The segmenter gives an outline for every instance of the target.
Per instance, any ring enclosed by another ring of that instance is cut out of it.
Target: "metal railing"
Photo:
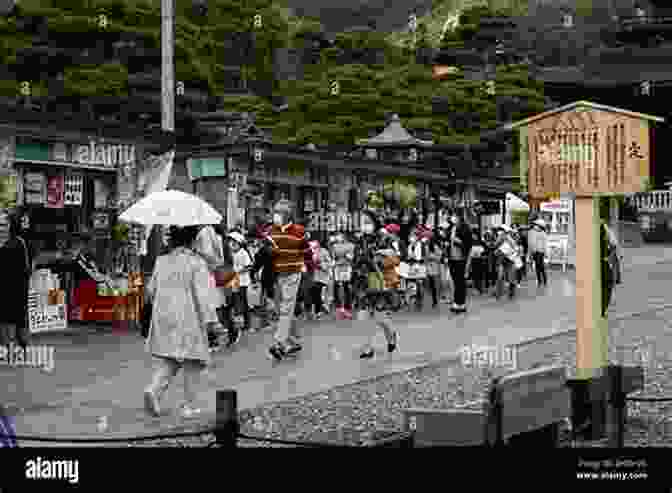
[[[663,190],[661,191],[654,191],[638,194],[630,198],[631,203],[635,205],[639,211],[653,211],[668,210],[672,211],[672,191]]]
[[[672,25],[672,16],[628,16],[619,18],[621,26],[626,27],[637,25]]]

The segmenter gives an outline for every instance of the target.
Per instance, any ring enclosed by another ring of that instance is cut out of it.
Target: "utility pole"
[[[170,132],[175,132],[175,76],[174,53],[175,9],[175,0],[161,0],[161,50],[162,54],[161,77],[162,105],[161,111],[162,115],[162,130]]]
[[[174,62],[175,0],[161,0],[161,53],[162,57],[161,66],[161,128],[163,132],[175,132],[175,67]],[[162,232],[156,227],[151,229],[147,238],[147,260],[143,262],[145,272],[153,271],[155,259],[159,257],[162,247]]]

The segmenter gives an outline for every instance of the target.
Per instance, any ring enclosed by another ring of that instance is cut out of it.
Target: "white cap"
[[[227,235],[227,237],[231,239],[242,245],[245,243],[245,239],[243,235],[237,232],[232,232]]]

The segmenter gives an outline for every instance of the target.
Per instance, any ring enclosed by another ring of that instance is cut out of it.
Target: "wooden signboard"
[[[501,410],[501,436],[506,440],[513,436],[532,431],[560,422],[571,415],[570,393],[566,385],[566,373],[564,367],[545,367],[501,377],[495,385],[496,398]]]
[[[608,364],[608,341],[607,320],[602,310],[604,293],[601,269],[600,242],[601,217],[598,200],[600,196],[619,195],[645,191],[649,177],[649,126],[651,122],[663,122],[662,118],[583,101],[579,101],[509,125],[508,129],[519,129],[521,184],[533,199],[555,199],[563,195],[575,198],[576,252],[576,321],[577,333],[576,366],[578,380],[589,380],[597,377]]]
[[[645,190],[650,176],[649,163],[649,122],[664,120],[660,118],[593,103],[580,101],[512,124],[510,128],[520,128],[521,183],[533,199],[551,199],[566,195],[577,197],[586,197],[635,193]]]

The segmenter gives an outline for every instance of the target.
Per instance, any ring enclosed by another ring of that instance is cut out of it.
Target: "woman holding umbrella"
[[[150,415],[159,416],[161,399],[169,385],[180,369],[184,370],[184,401],[180,414],[187,419],[199,414],[195,392],[202,371],[211,361],[208,345],[208,332],[219,329],[219,320],[216,312],[217,302],[210,287],[210,272],[206,260],[192,249],[201,225],[218,224],[222,218],[210,205],[197,197],[177,191],[169,190],[148,195],[119,216],[121,221],[147,225],[170,225],[170,252],[158,257],[146,291],[146,298],[152,307],[146,346],[154,359],[155,365],[150,384],[145,388],[144,395],[145,408]]]
[[[170,234],[172,251],[158,258],[147,291],[148,301],[153,302],[152,317],[147,346],[156,363],[150,385],[145,390],[145,405],[148,412],[157,417],[160,413],[160,399],[180,369],[184,369],[184,403],[181,410],[182,416],[188,418],[198,414],[199,410],[195,405],[195,389],[200,379],[200,374],[210,362],[210,354],[208,346],[208,334],[219,326],[215,303],[212,303],[208,266],[205,260],[190,248],[199,233],[199,226],[171,227]]]

